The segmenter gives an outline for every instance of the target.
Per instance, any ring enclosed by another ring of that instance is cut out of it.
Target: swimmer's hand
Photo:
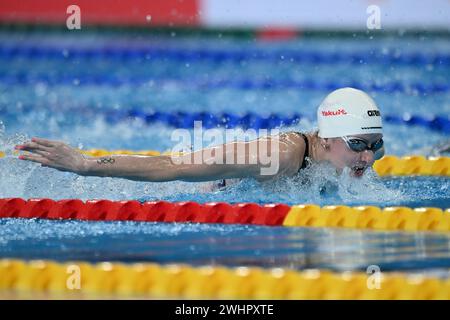
[[[32,140],[21,145],[15,145],[16,150],[26,151],[30,153],[20,155],[18,159],[31,161],[39,163],[43,166],[57,169],[61,171],[67,171],[82,174],[85,172],[86,164],[86,157],[76,149],[63,142],[55,141],[39,138],[32,138]]]

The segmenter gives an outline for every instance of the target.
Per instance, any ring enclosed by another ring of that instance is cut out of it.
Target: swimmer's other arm
[[[269,179],[282,174],[290,175],[296,170],[295,163],[296,152],[292,152],[280,138],[278,156],[271,156],[272,161],[278,161],[277,171],[270,175],[261,175],[262,165],[257,152],[250,152],[250,150],[257,150],[258,146],[268,148],[268,153],[263,150],[258,153],[271,155],[271,142],[258,144],[263,139],[279,139],[275,136],[262,138],[248,142],[234,142],[178,156],[164,156],[114,155],[103,157],[86,157],[77,150],[62,142],[37,138],[16,148],[18,149],[31,152],[21,156],[21,159],[37,162],[44,166],[53,168],[63,171],[69,171],[85,176],[118,177],[138,181],[162,182],[178,180],[194,182],[224,179],[252,177],[261,180]],[[216,153],[221,154],[223,164],[219,163],[213,163],[216,158]],[[227,164],[227,159],[233,159],[232,164]]]

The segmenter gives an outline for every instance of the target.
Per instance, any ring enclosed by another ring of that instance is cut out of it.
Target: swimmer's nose
[[[370,165],[372,165],[374,161],[374,153],[372,151],[366,150],[360,153],[360,157],[361,161],[363,161],[369,164]]]

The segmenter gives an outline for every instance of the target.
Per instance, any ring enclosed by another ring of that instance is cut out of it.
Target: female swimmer
[[[343,88],[332,92],[326,97],[317,110],[318,130],[310,133],[289,132],[245,142],[233,142],[176,156],[113,155],[99,158],[85,156],[76,149],[64,143],[40,138],[35,138],[14,148],[28,152],[19,156],[20,159],[39,163],[43,166],[76,173],[85,176],[119,177],[139,181],[160,182],[178,180],[195,182],[218,180],[220,186],[224,186],[227,179],[251,177],[261,181],[284,176],[294,176],[313,162],[329,162],[341,173],[345,167],[349,168],[352,176],[359,177],[378,159],[384,155],[381,115],[375,102],[365,92],[351,88]],[[264,174],[262,168],[268,164],[261,161],[259,154],[269,154],[276,151],[277,170],[269,174]],[[218,154],[225,159],[231,159],[235,161],[224,161],[220,164],[210,160],[217,159]],[[192,161],[197,157],[203,159],[202,163]],[[273,148],[273,142],[277,142],[277,149]]]

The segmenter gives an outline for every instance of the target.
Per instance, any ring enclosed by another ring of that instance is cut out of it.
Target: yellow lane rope
[[[414,209],[406,207],[387,207],[383,209],[375,206],[361,206],[357,207],[339,206],[326,206],[322,207],[315,205],[297,205],[291,207],[283,222],[283,226],[300,227],[336,227],[392,231],[396,230],[409,231],[431,231],[450,232],[450,208],[445,211],[438,208],[416,208]]]
[[[151,263],[125,264],[119,263],[107,263],[91,264],[84,262],[57,263],[50,261],[35,261],[9,260],[0,260],[0,295],[27,293],[65,294],[85,298],[94,298],[98,296],[160,298],[205,299],[441,299],[450,300],[450,280],[418,275],[407,275],[400,273],[367,274],[362,272],[335,273],[327,271],[315,270],[297,271],[289,269],[266,269],[251,267],[226,268],[219,266],[194,267],[187,265],[162,265]]]

